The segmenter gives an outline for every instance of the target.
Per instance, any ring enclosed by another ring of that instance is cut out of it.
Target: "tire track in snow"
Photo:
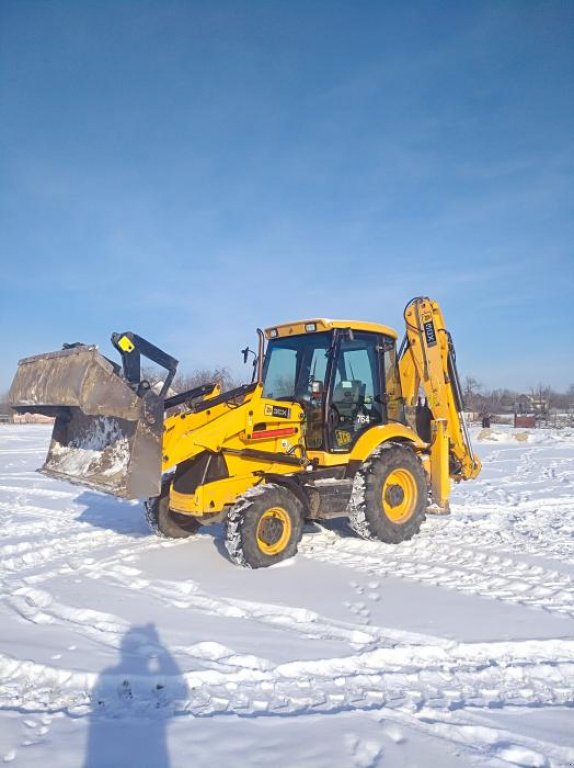
[[[105,578],[107,584],[128,590],[145,589],[148,596],[168,606],[229,618],[243,618],[308,637],[344,641],[355,647],[383,642],[381,633],[366,632],[354,625],[325,619],[313,612],[302,609],[221,598],[202,592],[194,582],[170,582],[154,580],[153,584],[143,578],[139,570],[125,564],[127,560],[150,550],[184,545],[184,542],[169,542],[151,537],[125,547],[125,537],[109,531],[96,531],[90,530],[75,533],[64,538],[54,533],[51,541],[42,543],[27,541],[8,544],[1,549],[3,556],[0,560],[0,572],[4,570],[3,600],[25,620],[38,624],[64,622],[74,626],[74,630],[112,647],[119,647],[119,638],[130,627],[116,617],[89,610],[79,610],[57,603],[49,593],[37,588],[54,577],[73,572],[80,574],[87,578]],[[97,557],[98,550],[115,546],[113,553],[107,557]],[[397,642],[386,637],[386,643]],[[82,557],[88,553],[96,557]],[[123,546],[117,550],[119,541]]]
[[[0,531],[0,555],[6,545],[1,543],[3,539],[9,539],[11,544],[21,539],[31,543],[36,539],[47,534],[59,539],[81,531],[95,530],[90,524],[77,519],[78,511],[77,507],[72,505],[60,510],[54,510],[46,507],[24,504],[20,502],[8,503],[0,501],[0,517],[2,524]],[[41,542],[46,541],[42,537]]]
[[[0,675],[3,681],[0,708],[47,712],[64,711],[78,715],[89,714],[93,705],[111,716],[152,715],[160,708],[167,708],[171,714],[184,713],[202,716],[231,712],[235,714],[309,714],[377,708],[417,711],[424,707],[441,710],[475,707],[570,705],[574,702],[574,642],[551,640],[471,644],[453,643],[447,648],[436,646],[406,646],[398,648],[382,648],[356,655],[319,660],[283,663],[267,669],[241,664],[235,671],[211,669],[194,670],[175,677],[156,675],[112,675],[100,680],[97,675],[0,656]]]
[[[396,546],[350,538],[342,538],[330,532],[303,537],[299,550],[305,557],[334,565],[344,566],[377,576],[392,576],[451,589],[469,594],[540,609],[574,619],[574,581],[565,574],[522,562],[516,562],[506,556],[455,547],[443,541],[420,537]]]
[[[37,487],[19,486],[0,484],[0,492],[6,491],[14,494],[17,499],[33,496],[56,499],[76,499],[81,492],[61,491]]]
[[[92,529],[62,536],[55,534],[50,542],[23,542],[16,544],[3,546],[0,551],[0,573],[21,575],[25,572],[44,568],[48,563],[52,566],[59,561],[64,561],[63,565],[69,562],[71,570],[77,570],[81,564],[75,560],[102,547],[117,545],[120,535],[107,531],[96,531]],[[48,571],[42,570],[34,577],[27,577],[39,582],[49,580],[59,569]],[[125,537],[121,537],[122,543],[126,542]]]
[[[525,554],[556,560],[560,563],[574,564],[574,506],[569,499],[557,499],[542,503],[533,501],[525,502],[511,509],[501,508],[499,504],[472,504],[472,518],[465,516],[466,508],[454,503],[452,517],[446,520],[428,521],[420,536],[429,539],[435,544],[453,549],[461,546],[492,551]]]
[[[400,644],[419,645],[450,645],[450,641],[417,633],[371,626],[367,627],[325,617],[314,611],[296,607],[226,598],[206,593],[193,582],[148,581],[142,578],[139,570],[118,564],[106,573],[107,583],[131,590],[145,589],[146,597],[175,608],[224,618],[245,620],[297,635],[303,638],[344,642],[352,649],[370,650],[377,647],[393,647]],[[10,594],[5,596],[5,602],[24,619],[36,624],[68,623],[85,636],[113,648],[120,648],[122,636],[130,629],[130,624],[118,616],[91,609],[75,608],[58,601],[47,591],[22,583],[12,587]]]
[[[12,576],[21,576],[31,583],[43,583],[64,571],[73,572],[93,563],[95,558],[82,559],[85,554],[98,556],[98,551],[116,547],[112,560],[134,555],[146,550],[165,546],[165,542],[150,536],[143,536],[138,532],[135,539],[128,534],[108,529],[99,529],[86,522],[78,520],[79,510],[75,505],[65,511],[55,511],[46,507],[25,504],[27,489],[23,489],[15,504],[0,502],[0,513],[4,513],[4,530],[0,535],[0,575],[3,581]],[[17,527],[16,536],[10,528],[11,521],[23,517],[33,520]],[[37,490],[37,496],[52,498],[54,493]],[[61,494],[62,498],[70,499],[73,504],[76,494]],[[102,559],[100,553],[100,562],[105,562],[107,558]],[[1,540],[10,539],[5,544]]]
[[[555,559],[557,563],[574,564],[574,506],[562,503],[553,508],[546,504],[537,506],[531,511],[518,510],[511,515],[506,515],[494,531],[494,520],[487,529],[482,528],[479,537],[479,546],[483,549],[504,551],[514,554],[526,554],[549,559]],[[463,522],[453,520],[447,531],[439,533],[453,545],[458,540],[462,546],[477,546],[477,534],[473,527]],[[497,507],[473,506],[473,513],[481,512],[496,518]],[[539,522],[542,517],[546,527],[542,530]]]
[[[98,550],[125,542],[125,537],[109,531],[78,530],[78,522],[72,514],[60,513],[57,521],[49,524],[50,540],[10,542],[0,550],[0,572],[12,577],[4,586],[4,601],[22,617],[34,623],[64,622],[74,626],[76,631],[112,647],[118,647],[118,639],[128,628],[123,621],[115,617],[88,610],[81,611],[59,604],[48,593],[37,588],[54,577],[73,572],[88,578],[105,577],[106,581],[128,590],[145,588],[148,596],[170,606],[230,618],[242,618],[306,637],[347,642],[354,647],[402,642],[406,639],[405,633],[365,631],[363,627],[329,620],[304,609],[220,598],[201,592],[193,582],[181,583],[142,579],[140,571],[124,564],[126,560],[149,550],[186,544],[151,538],[116,549],[109,557],[81,557],[85,554],[97,555]],[[48,510],[35,506],[32,510],[42,518]],[[75,525],[75,532],[70,534],[69,525]]]
[[[481,761],[480,765],[515,765],[534,768],[571,768],[574,764],[574,749],[509,731],[499,727],[493,727],[487,715],[465,712],[463,717],[457,712],[422,711],[409,716],[404,713],[386,709],[380,718],[384,730],[390,731],[390,735],[402,735],[400,728],[407,727],[434,738],[439,738],[451,745],[455,744],[469,753],[469,758],[478,757]]]

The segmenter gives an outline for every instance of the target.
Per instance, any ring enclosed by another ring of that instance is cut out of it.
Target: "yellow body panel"
[[[427,448],[427,444],[423,442],[413,430],[406,426],[396,423],[391,423],[372,427],[362,434],[349,452],[307,451],[307,457],[317,462],[319,466],[326,467],[345,465],[351,461],[365,461],[378,446],[389,441],[406,441],[411,443],[414,449],[420,451]]]
[[[189,514],[196,517],[208,516],[222,511],[226,505],[233,503],[237,497],[262,480],[251,474],[241,476],[234,476],[199,486],[194,494],[184,494],[176,492],[172,487],[170,494],[170,509],[185,514]]]
[[[351,460],[365,461],[371,453],[379,446],[384,443],[390,441],[404,441],[411,442],[416,450],[423,450],[428,446],[418,436],[413,430],[406,426],[396,423],[389,423],[384,425],[372,427],[361,435],[357,441],[351,452]]]
[[[223,453],[230,477],[201,485],[194,494],[180,494],[172,489],[170,493],[170,509],[197,516],[213,514],[219,512],[252,486],[261,482],[261,473],[287,474],[303,469],[306,464],[303,443],[303,410],[297,403],[278,402],[262,398],[262,387],[258,386],[239,403],[220,403],[198,413],[191,412],[170,416],[165,422],[162,471],[166,472],[178,465],[204,452]],[[294,459],[298,463],[285,463],[276,460],[277,455]],[[239,453],[256,450],[257,456]],[[284,415],[280,417],[273,415],[273,408]]]
[[[316,318],[314,319],[304,320],[291,323],[285,323],[271,327],[265,330],[265,335],[267,339],[278,337],[283,337],[293,335],[300,335],[314,332],[327,331],[336,328],[350,328],[354,330],[385,334],[395,339],[399,336],[396,331],[390,327],[382,324],[364,321],[346,320],[334,320],[322,318]],[[316,325],[315,329],[311,331],[306,330],[306,326]],[[276,331],[276,336],[271,334]]]

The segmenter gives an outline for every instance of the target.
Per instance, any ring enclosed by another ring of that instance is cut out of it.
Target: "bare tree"
[[[224,367],[215,367],[217,368],[197,369],[191,371],[191,372],[179,374],[174,381],[172,388],[177,392],[181,392],[209,383],[219,383],[223,392],[237,387],[241,383],[232,375],[228,368]]]
[[[483,388],[481,383],[475,378],[471,376],[466,376],[463,385],[463,393],[464,405],[467,410],[478,411],[482,410],[482,399],[480,395],[480,391]]]
[[[530,393],[535,411],[541,414],[547,414],[552,404],[552,397],[553,393],[550,386],[539,383],[538,386],[531,388]]]
[[[181,372],[177,374],[171,386],[171,390],[175,393],[180,393],[208,383],[216,383],[220,384],[222,391],[227,391],[236,387],[241,383],[231,374],[228,368],[224,367],[214,367],[216,368],[195,369],[189,372]],[[141,377],[149,382],[153,387],[163,381],[165,377],[165,371],[160,368],[155,368],[148,366],[142,367]]]
[[[500,389],[494,389],[486,392],[483,394],[482,410],[490,414],[498,414],[502,409],[502,404],[504,391]]]

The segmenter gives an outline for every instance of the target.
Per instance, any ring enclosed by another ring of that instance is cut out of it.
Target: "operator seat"
[[[357,415],[361,407],[364,406],[366,385],[358,380],[343,380],[336,385],[333,391],[332,404],[339,416],[340,424],[352,429]]]

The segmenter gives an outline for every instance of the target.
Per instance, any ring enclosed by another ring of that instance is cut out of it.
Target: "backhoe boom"
[[[450,333],[446,330],[443,315],[437,302],[427,297],[417,297],[408,303],[404,313],[406,333],[401,349],[399,365],[403,395],[407,406],[415,407],[422,387],[431,418],[436,424],[442,421],[448,440],[448,474],[456,481],[474,478],[480,473],[481,465],[473,450],[462,412],[463,406],[454,347]],[[433,433],[436,440],[436,425]]]

